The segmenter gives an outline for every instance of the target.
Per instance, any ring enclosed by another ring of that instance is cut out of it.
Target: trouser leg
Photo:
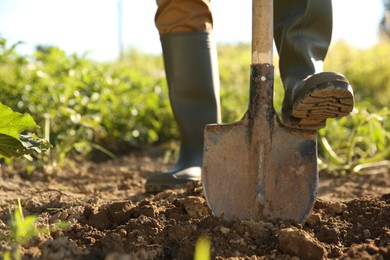
[[[148,191],[155,192],[167,189],[183,187],[189,181],[193,180],[200,181],[203,156],[204,127],[208,124],[220,122],[219,78],[216,46],[212,37],[212,21],[208,1],[202,1],[186,0],[182,1],[172,0],[161,0],[156,15],[156,25],[159,31],[163,54],[164,63],[169,92],[170,102],[175,121],[178,126],[181,137],[179,157],[174,167],[166,172],[158,173],[148,177],[146,187]]]
[[[160,35],[163,35],[178,32],[201,31],[212,31],[213,25],[213,20],[210,8],[210,0],[157,0],[158,8],[155,17],[155,23]]]

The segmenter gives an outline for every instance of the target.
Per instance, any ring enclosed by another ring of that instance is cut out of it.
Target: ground
[[[193,259],[196,241],[201,237],[209,237],[211,241],[211,257],[215,259],[390,259],[390,173],[388,168],[380,168],[364,173],[346,176],[335,175],[324,171],[320,172],[320,185],[318,198],[311,214],[305,224],[282,222],[244,221],[243,220],[227,221],[212,216],[203,195],[201,187],[198,183],[189,184],[186,190],[169,190],[156,194],[146,194],[144,189],[145,177],[153,173],[167,169],[169,165],[163,163],[161,154],[148,151],[129,154],[113,160],[97,163],[84,161],[72,163],[62,170],[54,170],[50,174],[37,172],[28,175],[23,169],[12,168],[2,165],[0,169],[0,230],[7,235],[10,210],[17,206],[17,199],[20,198],[25,215],[37,215],[37,226],[43,227],[53,226],[60,221],[68,222],[68,227],[35,237],[23,246],[23,259],[178,259]],[[10,248],[5,241],[0,241],[0,252],[4,252]]]

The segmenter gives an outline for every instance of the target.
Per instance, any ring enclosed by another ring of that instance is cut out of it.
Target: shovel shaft
[[[273,0],[253,0],[252,5],[252,64],[261,64],[265,63],[272,64],[273,60],[273,54],[272,50],[273,44]]]
[[[251,64],[250,81],[250,87],[249,104],[248,109],[246,115],[250,120],[251,122],[255,122],[261,125],[265,122],[273,123],[276,115],[273,102],[274,82],[274,68],[271,64],[266,63],[262,64]]]

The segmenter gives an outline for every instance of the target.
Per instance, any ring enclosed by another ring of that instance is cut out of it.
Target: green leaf
[[[10,158],[11,157],[17,157],[26,154],[28,150],[24,147],[22,143],[17,139],[8,135],[0,134],[0,155]]]
[[[33,118],[28,114],[22,114],[14,111],[10,108],[0,103],[0,134],[9,136],[19,140],[19,134],[24,131],[28,129],[38,128]]]
[[[14,111],[10,108],[0,103],[0,156],[11,157],[18,157],[24,155],[30,154],[35,151],[36,152],[40,152],[45,151],[51,147],[50,143],[48,141],[38,138],[34,135],[22,135],[21,132],[38,127],[33,119],[30,115],[26,114],[22,114]]]

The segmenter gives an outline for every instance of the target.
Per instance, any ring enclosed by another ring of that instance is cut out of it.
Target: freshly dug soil
[[[10,218],[10,211],[17,207],[17,198],[20,198],[25,216],[32,215],[37,216],[37,227],[52,227],[51,232],[37,236],[25,244],[22,249],[23,259],[105,259],[109,260],[146,259],[193,259],[196,243],[199,238],[211,240],[211,259],[390,259],[390,171],[386,168],[354,175],[340,176],[321,171],[319,194],[313,211],[304,225],[296,223],[282,222],[244,221],[242,220],[228,221],[212,216],[205,200],[200,183],[192,183],[184,190],[169,190],[156,194],[146,194],[144,188],[145,179],[148,175],[168,169],[168,165],[163,164],[162,157],[151,152],[131,154],[111,161],[96,163],[86,161],[69,164],[65,169],[55,170],[51,173],[35,172],[28,174],[22,169],[9,168],[3,164],[0,168],[0,231],[5,234],[9,234],[8,222]],[[10,246],[6,240],[0,240],[0,253],[10,250]],[[57,231],[53,228],[60,221],[68,222],[68,226]]]

